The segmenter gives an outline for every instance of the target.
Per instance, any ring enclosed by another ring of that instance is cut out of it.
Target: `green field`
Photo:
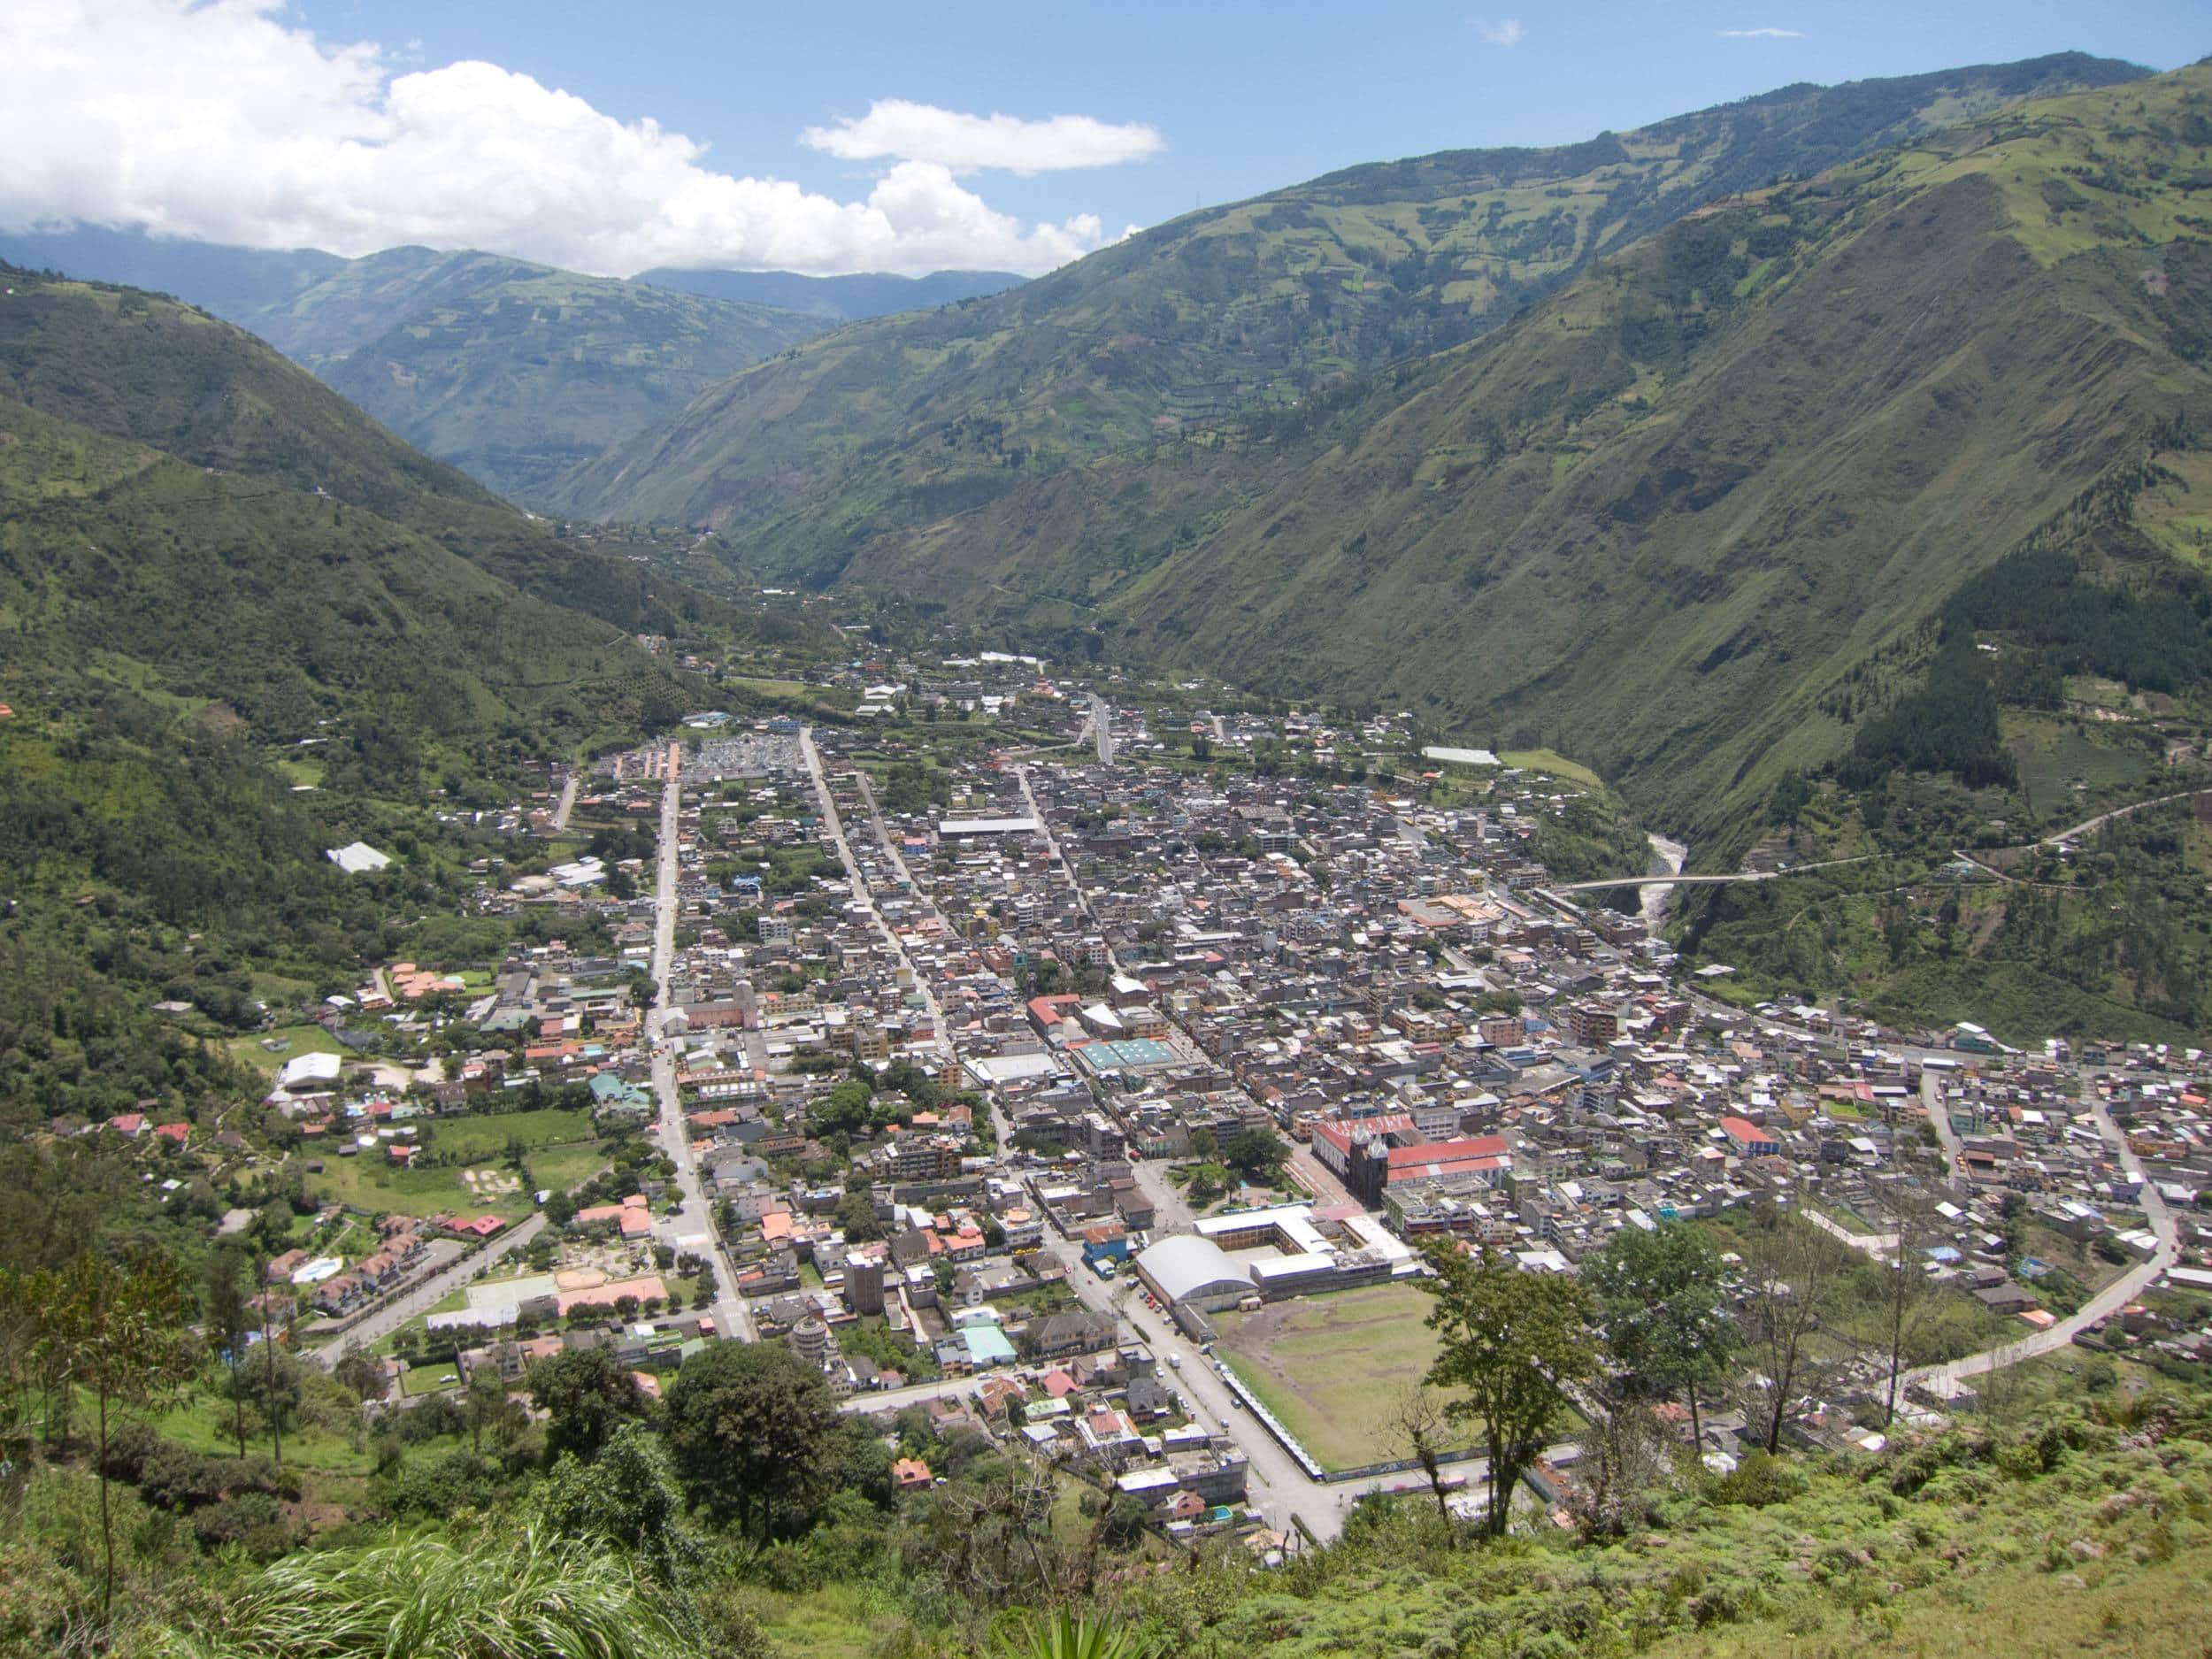
[[[1270,1304],[1255,1313],[1216,1315],[1222,1356],[1319,1462],[1330,1468],[1352,1468],[1405,1454],[1390,1443],[1382,1423],[1401,1389],[1421,1378],[1436,1352],[1436,1339],[1423,1323],[1431,1305],[1426,1296],[1408,1285],[1387,1285]]]
[[[2042,713],[2007,710],[2002,720],[2007,747],[2018,766],[2022,789],[2037,818],[2070,821],[2088,812],[2116,792],[2131,792],[2160,771],[2156,759],[2139,743],[2128,741],[2126,729],[2097,723],[2069,722]]]
[[[499,1156],[516,1141],[529,1148],[583,1141],[594,1138],[589,1112],[580,1110],[546,1109],[539,1110],[437,1120],[432,1131],[432,1142],[441,1155],[468,1159]]]
[[[1587,767],[1565,758],[1549,749],[1501,750],[1498,757],[1505,766],[1540,772],[1580,784],[1591,789],[1603,789],[1604,783],[1598,774]]]
[[[230,1039],[225,1045],[234,1057],[267,1074],[273,1075],[288,1060],[308,1053],[346,1054],[346,1050],[324,1028],[311,1024],[282,1027],[259,1035]],[[288,1039],[288,1047],[275,1054],[262,1047],[263,1038]]]

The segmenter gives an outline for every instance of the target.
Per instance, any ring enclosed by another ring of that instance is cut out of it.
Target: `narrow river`
[[[1686,845],[1648,833],[1647,838],[1653,854],[1648,873],[1679,874],[1684,867],[1688,851]],[[1655,935],[1663,925],[1666,910],[1676,889],[1671,886],[1651,886],[1641,889],[1641,915],[1651,933]]]

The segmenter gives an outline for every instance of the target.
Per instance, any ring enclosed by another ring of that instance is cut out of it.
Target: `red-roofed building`
[[[1730,1116],[1723,1118],[1720,1126],[1739,1155],[1746,1157],[1778,1155],[1780,1150],[1779,1145],[1768,1132],[1740,1117]]]
[[[929,1466],[921,1460],[903,1457],[895,1461],[892,1472],[898,1490],[908,1491],[926,1488],[932,1484],[933,1477]]]
[[[152,1131],[153,1134],[169,1142],[178,1148],[182,1149],[188,1145],[190,1134],[190,1126],[181,1121],[157,1125]]]

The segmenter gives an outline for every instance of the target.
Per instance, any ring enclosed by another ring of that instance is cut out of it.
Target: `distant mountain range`
[[[17,265],[171,294],[256,333],[311,369],[399,434],[517,502],[543,503],[563,475],[628,437],[672,418],[710,386],[844,319],[993,294],[1021,280],[1007,273],[942,273],[919,280],[881,274],[817,279],[786,273],[655,272],[637,282],[588,277],[490,254],[399,248],[351,260],[312,250],[271,252],[82,227],[65,232],[0,233],[0,257]]]
[[[1202,665],[1304,695],[1409,705],[1436,729],[1484,737],[1531,730],[1605,769],[1646,811],[1703,834],[1743,815],[1781,769],[1833,759],[1855,741],[1837,687],[1878,658],[1909,669],[1925,626],[1959,585],[2145,451],[2154,421],[2210,431],[2197,265],[2212,224],[2212,92],[2203,68],[2154,78],[2124,63],[2074,54],[1832,88],[1801,86],[1559,150],[1458,151],[1358,168],[1164,225],[1014,289],[849,321],[756,304],[768,296],[861,309],[875,279],[795,288],[724,273],[610,284],[487,257],[405,250],[334,265],[318,257],[187,257],[258,329],[373,411],[525,500],[577,517],[714,527],[767,574],[922,603],[1018,636],[1129,662]],[[944,298],[949,277],[892,290]]]
[[[941,306],[987,296],[1017,286],[1028,280],[1011,273],[944,271],[917,278],[879,273],[813,278],[788,273],[657,268],[641,273],[633,280],[658,288],[718,299],[785,308],[842,322]]]

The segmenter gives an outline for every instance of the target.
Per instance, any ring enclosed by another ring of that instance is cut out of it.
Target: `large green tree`
[[[1739,1333],[1726,1309],[1719,1254],[1702,1231],[1686,1222],[1663,1223],[1653,1229],[1626,1226],[1601,1250],[1581,1263],[1581,1280],[1596,1303],[1608,1355],[1638,1388],[1655,1395],[1683,1397],[1690,1409],[1694,1441],[1701,1439],[1698,1390],[1724,1380],[1739,1343]]]
[[[757,1537],[765,1537],[780,1516],[804,1504],[819,1484],[839,1435],[839,1414],[826,1379],[789,1350],[779,1345],[722,1343],[710,1347],[686,1362],[667,1397],[668,1439],[674,1466],[691,1502],[721,1522],[738,1522]]]
[[[1489,1500],[1486,1527],[1494,1537],[1504,1534],[1515,1485],[1566,1403],[1566,1390],[1589,1378],[1597,1360],[1586,1292],[1568,1275],[1524,1271],[1503,1252],[1469,1254],[1440,1242],[1428,1251],[1433,1275],[1423,1283],[1435,1301],[1425,1324],[1439,1334],[1441,1347],[1425,1380],[1448,1395],[1448,1414],[1477,1424],[1487,1454]]]
[[[567,1350],[531,1365],[526,1381],[534,1407],[548,1413],[546,1444],[550,1461],[570,1454],[587,1463],[594,1460],[612,1433],[624,1422],[646,1416],[648,1402],[629,1371],[619,1364],[610,1348],[591,1348]]]

